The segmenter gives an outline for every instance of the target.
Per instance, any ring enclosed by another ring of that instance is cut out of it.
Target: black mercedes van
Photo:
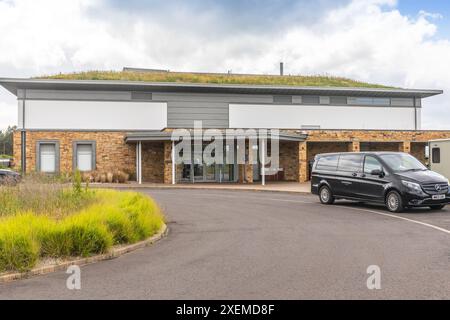
[[[362,152],[350,153],[332,153],[316,155],[311,174],[311,192],[319,196],[321,203],[326,204],[332,204],[337,199],[344,199],[375,203],[384,203],[390,212],[400,212],[406,208],[413,207],[429,207],[436,210],[444,208],[450,201],[449,180],[436,172],[431,171],[418,160],[409,154],[398,152]]]

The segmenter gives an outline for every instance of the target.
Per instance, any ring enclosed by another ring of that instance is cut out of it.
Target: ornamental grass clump
[[[99,190],[92,191],[87,188],[81,188],[77,185],[72,188],[51,186],[48,189],[42,186],[38,187],[22,186],[18,189],[5,189],[7,196],[2,196],[7,208],[2,207],[0,218],[0,272],[11,271],[27,271],[34,267],[40,258],[55,258],[74,257],[105,253],[114,245],[132,243],[148,238],[158,232],[164,224],[164,218],[155,202],[147,196],[133,192],[123,192],[108,190]],[[42,196],[41,201],[46,203],[37,204],[34,199],[24,199],[23,191],[27,195],[33,196],[30,190],[34,190]]]
[[[35,218],[30,215],[26,214],[21,216],[11,217],[6,219],[0,223],[0,271],[14,270],[21,271],[25,271],[33,267],[37,261],[39,257],[40,248],[39,243],[36,239],[34,232],[27,220],[29,218]]]

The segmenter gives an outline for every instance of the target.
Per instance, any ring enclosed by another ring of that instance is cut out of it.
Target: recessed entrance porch
[[[230,144],[228,139],[224,139],[222,154],[214,150],[211,154],[216,160],[212,163],[204,158],[209,142],[196,145],[192,142],[188,161],[183,160],[184,150],[176,155],[175,146],[179,141],[172,141],[171,132],[146,132],[144,133],[134,133],[127,135],[126,142],[136,144],[136,180],[140,183],[167,183],[171,184],[184,183],[252,183],[257,182],[263,184],[267,181],[298,181],[299,169],[299,143],[304,141],[305,135],[279,135],[278,140],[279,163],[277,167],[273,167],[271,162],[262,167],[261,163],[267,162],[265,157],[272,156],[272,140],[268,139],[267,143],[260,144],[261,140],[253,137],[251,145],[250,139],[244,139],[246,144],[242,145],[235,140]]]

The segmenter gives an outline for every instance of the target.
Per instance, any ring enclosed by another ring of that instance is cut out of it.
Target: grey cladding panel
[[[278,104],[292,104],[292,102],[293,100],[291,95],[277,95],[273,96],[273,103]]]
[[[175,128],[192,128],[194,125],[194,120],[174,120],[170,119],[172,120],[168,120],[168,127]],[[228,121],[218,120],[204,120],[203,119],[202,124],[204,128],[227,128],[228,126]]]
[[[228,107],[228,103],[221,102],[189,101],[168,101],[168,127],[191,127],[194,120],[204,121],[203,122],[204,127],[206,123],[210,123],[214,120],[214,124],[220,127],[227,127],[229,115]]]
[[[347,97],[345,96],[334,96],[330,97],[330,104],[335,105],[346,105],[347,103]]]
[[[132,100],[145,101],[152,100],[152,93],[150,92],[132,92],[131,94],[131,98]]]
[[[27,99],[34,99],[57,100],[111,100],[126,101],[131,100],[131,93],[123,91],[99,91],[77,90],[33,90],[29,89],[25,91]]]
[[[413,107],[414,105],[414,99],[412,98],[391,98],[391,106],[402,106]]]
[[[213,127],[224,128],[228,127],[229,121],[229,103],[248,103],[252,104],[263,103],[273,103],[273,96],[269,95],[234,95],[179,93],[167,94],[157,93],[153,93],[153,101],[167,101],[168,105],[168,126],[173,128],[182,127],[192,127],[194,120],[203,121],[204,127]]]
[[[240,94],[231,94],[227,95],[223,94],[208,94],[186,93],[165,93],[153,92],[153,99],[162,101],[185,102],[192,102],[225,103],[273,103],[273,95],[262,95]]]
[[[228,123],[228,113],[226,114],[221,114],[201,113],[168,113],[168,116],[169,120],[182,120],[184,119],[188,121],[193,120],[222,120]]]
[[[305,104],[319,104],[320,100],[319,96],[303,96],[302,99],[302,103]]]

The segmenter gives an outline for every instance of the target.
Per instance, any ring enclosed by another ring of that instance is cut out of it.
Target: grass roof
[[[38,77],[38,79],[53,79],[76,80],[115,80],[132,81],[155,82],[188,83],[211,84],[232,84],[255,85],[271,85],[294,86],[336,87],[351,87],[374,88],[393,88],[386,86],[363,82],[341,77],[315,75],[311,76],[289,75],[282,76],[272,75],[242,75],[236,74],[202,73],[173,72],[157,71],[147,72],[129,71],[88,71],[81,72],[51,75]]]

